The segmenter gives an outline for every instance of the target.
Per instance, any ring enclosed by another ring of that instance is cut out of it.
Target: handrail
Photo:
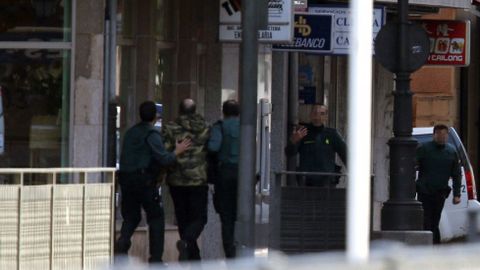
[[[108,168],[102,167],[88,167],[84,168],[0,168],[0,173],[56,173],[61,172],[59,173],[78,172],[113,172],[117,171],[117,169],[112,167],[106,167]]]
[[[345,173],[341,173],[323,172],[308,172],[290,171],[274,171],[273,173],[276,175],[294,175],[313,176],[347,176],[349,175]]]
[[[51,180],[47,181],[54,185],[59,184],[69,184],[69,182],[64,183],[60,182],[57,183],[58,178],[58,174],[78,173],[80,175],[79,179],[85,184],[89,183],[87,175],[91,173],[105,173],[113,175],[111,178],[106,178],[112,181],[105,181],[115,183],[115,174],[117,173],[117,169],[112,167],[92,167],[78,168],[66,167],[64,168],[0,168],[0,175],[18,175],[19,179],[19,184],[23,186],[24,184],[25,174],[32,174],[51,175]]]
[[[277,176],[280,175],[291,175],[310,176],[347,176],[348,178],[348,173],[342,173],[322,172],[307,172],[291,171],[287,171],[281,170],[283,171],[273,171],[272,173]],[[371,174],[371,177],[374,177],[375,175],[376,174]]]

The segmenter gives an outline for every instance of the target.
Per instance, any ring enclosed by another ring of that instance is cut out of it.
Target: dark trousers
[[[145,209],[149,230],[149,237],[150,257],[149,262],[154,263],[158,263],[162,262],[162,258],[164,246],[164,232],[165,224],[161,196],[159,195],[158,188],[154,186],[147,176],[140,174],[136,175],[132,174],[125,176],[120,175],[120,184],[122,195],[121,210],[123,221],[119,239],[116,241],[115,253],[119,255],[127,255],[131,244],[131,238],[141,219],[141,208]]]
[[[178,225],[180,239],[187,243],[188,253],[188,260],[200,260],[200,252],[197,241],[207,221],[208,186],[204,185],[205,186],[170,186],[170,191],[174,204],[175,213]]]
[[[223,246],[226,258],[235,258],[235,246],[234,231],[237,212],[237,194],[238,172],[238,165],[233,165],[225,164],[220,167],[220,176],[219,181],[215,184],[214,205],[217,212],[219,213],[221,221],[222,237]]]
[[[440,243],[440,239],[439,224],[442,210],[444,206],[445,200],[445,195],[441,192],[437,192],[432,194],[418,193],[418,201],[422,202],[423,209],[424,213],[424,230],[429,230],[433,232],[433,243],[436,244]]]

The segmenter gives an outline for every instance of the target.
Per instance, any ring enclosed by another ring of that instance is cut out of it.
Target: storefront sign
[[[470,21],[449,21],[425,20],[421,22],[430,39],[430,53],[426,65],[445,65],[468,66],[470,61]]]
[[[316,53],[328,53],[332,51],[332,37],[333,15],[329,14],[296,14],[295,17],[294,39],[292,44],[282,44],[274,45],[273,49],[277,50],[292,51],[298,51]]]
[[[269,0],[268,5],[268,20],[269,24],[266,30],[260,30],[258,34],[259,40],[261,42],[270,42],[274,43],[291,42],[293,35],[293,0]],[[220,16],[219,37],[220,41],[229,42],[241,42],[241,0],[220,0]]]
[[[350,41],[349,36],[351,25],[351,12],[347,5],[341,6],[337,6],[324,5],[320,6],[311,6],[307,9],[309,14],[334,14],[332,54],[340,55],[344,54],[348,54],[350,45]],[[379,31],[386,21],[386,14],[385,7],[376,6],[374,7],[373,22],[373,40],[374,40]]]

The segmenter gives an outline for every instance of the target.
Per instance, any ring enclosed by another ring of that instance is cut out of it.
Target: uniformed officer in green
[[[458,204],[461,200],[460,196],[461,176],[461,172],[458,155],[454,147],[448,143],[448,126],[440,124],[434,126],[433,133],[433,139],[432,141],[421,144],[417,150],[418,179],[416,183],[417,187],[418,199],[422,204],[424,212],[424,229],[429,230],[433,232],[433,243],[440,243],[440,239],[439,224],[445,200],[449,195],[451,189],[448,184],[450,177],[452,178],[453,186],[453,204]]]
[[[175,148],[172,152],[167,152],[164,147],[160,132],[154,128],[154,124],[160,116],[157,113],[155,103],[151,101],[145,101],[139,107],[141,122],[129,129],[124,136],[123,146],[120,159],[120,165],[119,182],[122,195],[121,210],[123,221],[119,239],[116,244],[115,250],[116,254],[126,256],[131,245],[131,238],[136,228],[141,220],[141,206],[146,213],[149,230],[149,239],[150,255],[149,262],[154,263],[158,263],[162,262],[163,249],[164,243],[164,214],[161,199],[156,181],[159,173],[159,168],[174,163],[177,156],[181,154],[189,148],[191,142],[184,139],[181,143],[177,142]]]
[[[318,104],[314,104],[311,109],[310,116],[311,123],[294,129],[293,133],[286,147],[285,151],[288,156],[293,156],[299,153],[299,166],[297,170],[303,172],[317,172],[332,173],[336,172],[335,154],[338,154],[343,163],[346,164],[346,144],[336,129],[327,127],[325,125],[328,119],[328,108],[324,105]],[[336,185],[336,181],[334,176],[308,176],[305,180],[305,185],[310,186],[331,187]]]
[[[239,115],[240,111],[238,102],[234,100],[228,100],[223,103],[223,121],[218,121],[211,129],[211,133],[208,145],[208,150],[212,152],[217,152],[219,161],[219,172],[217,181],[215,182],[214,205],[216,210],[220,216],[222,228],[222,237],[224,252],[227,258],[235,258],[234,230],[237,212],[237,200],[238,170],[240,139],[240,124]]]

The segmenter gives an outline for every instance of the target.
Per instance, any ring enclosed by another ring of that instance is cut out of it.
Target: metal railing
[[[114,222],[114,208],[115,168],[0,168],[0,211],[3,215],[0,219],[0,269],[97,269],[111,263],[113,258]]]

